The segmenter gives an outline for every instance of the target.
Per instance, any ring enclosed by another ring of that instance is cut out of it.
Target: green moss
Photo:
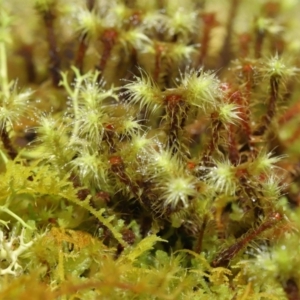
[[[298,1],[194,1],[164,0],[160,1],[52,0],[0,1],[0,299],[182,299],[300,299],[299,224],[299,94],[298,81],[300,44],[298,12],[300,8]]]

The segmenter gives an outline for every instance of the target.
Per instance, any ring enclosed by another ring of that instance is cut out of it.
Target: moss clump
[[[300,8],[298,1],[178,1],[32,0],[26,2],[1,0],[0,5],[0,227],[0,299],[300,299],[299,174],[299,90],[297,81],[300,51],[297,12]]]

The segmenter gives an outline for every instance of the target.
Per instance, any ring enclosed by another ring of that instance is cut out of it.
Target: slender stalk
[[[232,56],[231,50],[231,44],[233,29],[234,22],[237,12],[238,7],[240,2],[240,0],[231,0],[230,9],[228,17],[228,20],[226,28],[226,35],[223,44],[220,54],[220,65],[223,69],[230,61]]]
[[[240,91],[236,91],[232,93],[230,97],[233,102],[239,105],[239,115],[241,119],[242,132],[245,134],[243,135],[246,139],[245,143],[246,141],[247,148],[251,149],[251,140],[252,132],[250,118],[250,112],[249,105],[251,93],[251,89],[250,85],[248,88],[248,84],[250,79],[248,79],[247,82],[246,90],[246,94],[244,97]]]
[[[8,76],[7,69],[7,63],[6,50],[4,42],[0,42],[0,85],[2,93],[5,98],[8,98],[10,93],[9,92]]]
[[[19,222],[21,222],[19,223],[23,225],[22,226],[26,228],[33,229],[32,227],[31,227],[22,220],[24,219],[22,219],[8,208],[5,206],[0,206],[0,211],[4,212],[8,214],[14,218]]]
[[[255,33],[255,38],[254,51],[254,55],[256,59],[259,59],[261,57],[263,44],[265,37],[265,31],[258,28],[256,28]]]
[[[168,149],[172,149],[173,154],[177,153],[180,147],[179,134],[182,130],[185,122],[185,118],[184,115],[187,108],[185,103],[181,96],[182,95],[171,94],[166,97],[165,103],[166,115],[167,121],[168,119],[169,131],[167,143],[167,147]]]
[[[251,40],[251,35],[248,33],[243,33],[241,34],[240,34],[238,38],[239,38],[239,46],[240,56],[243,58],[245,58],[249,56],[249,48]]]
[[[207,222],[207,216],[205,215],[203,220],[202,227],[201,225],[200,231],[198,235],[196,244],[195,251],[197,253],[201,253],[202,249],[202,245],[204,234],[206,228]]]
[[[257,136],[263,136],[266,131],[269,127],[272,121],[276,111],[276,105],[278,101],[278,97],[279,89],[280,78],[276,75],[272,75],[270,79],[270,94],[267,111],[266,115],[264,116],[262,121],[263,123],[253,134]]]
[[[101,38],[101,40],[103,44],[103,52],[98,66],[98,70],[101,72],[103,72],[111,55],[112,50],[116,42],[116,41],[118,34],[116,30],[114,29],[106,29],[103,34]]]
[[[232,125],[229,126],[228,135],[228,145],[229,159],[232,164],[236,166],[238,163],[240,159],[240,156],[237,143],[235,137],[235,127]]]
[[[155,66],[153,78],[155,82],[157,82],[159,81],[159,77],[161,69],[162,59],[162,54],[164,50],[164,47],[161,43],[157,44],[155,48],[156,52],[155,59]]]
[[[200,54],[198,60],[198,64],[196,65],[200,66],[203,65],[209,48],[209,44],[211,32],[214,27],[218,25],[218,23],[215,18],[215,13],[207,13],[202,16],[204,24],[203,33],[201,43]]]
[[[212,131],[211,138],[209,142],[203,152],[202,160],[204,163],[204,165],[210,164],[209,163],[213,153],[216,149],[218,144],[219,138],[219,133],[223,125],[222,124],[219,120],[214,118],[215,117],[213,113],[212,116]]]
[[[52,82],[56,87],[59,83],[61,78],[60,73],[60,67],[61,63],[60,59],[57,48],[58,49],[56,37],[54,31],[54,25],[55,15],[49,10],[50,11],[45,11],[43,14],[43,19],[46,26],[47,34],[47,38],[49,49],[50,62],[49,67],[50,72],[52,77]]]
[[[34,62],[33,55],[32,46],[30,45],[24,45],[18,52],[24,59],[26,66],[27,74],[27,78],[29,82],[34,82],[36,79],[36,70]]]
[[[76,56],[75,63],[76,67],[79,69],[80,73],[83,73],[83,67],[84,59],[88,46],[87,40],[87,36],[86,34],[80,38],[80,40]]]
[[[282,216],[278,213],[272,213],[265,222],[261,224],[258,228],[254,230],[249,233],[244,237],[234,244],[230,246],[230,247],[219,253],[213,261],[212,264],[213,267],[217,267],[221,266],[226,265],[242,250],[245,246],[257,236],[266,230],[269,229],[279,222],[282,218]]]

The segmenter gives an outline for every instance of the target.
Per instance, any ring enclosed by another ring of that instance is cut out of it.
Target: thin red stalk
[[[241,124],[244,135],[246,137],[246,141],[249,146],[250,146],[251,137],[252,133],[250,122],[250,116],[249,103],[247,95],[244,98],[240,91],[236,91],[231,94],[230,99],[232,102],[236,103],[239,107],[239,115],[241,119]]]
[[[98,67],[98,69],[102,72],[104,71],[107,63],[111,55],[112,50],[116,42],[116,41],[118,34],[116,30],[112,28],[110,29],[106,29],[103,34],[101,38],[101,40],[103,44],[103,51]]]
[[[249,53],[249,48],[251,40],[251,35],[248,33],[243,33],[241,34],[240,34],[238,38],[239,38],[240,57],[244,58],[248,57]]]
[[[155,66],[153,78],[155,82],[158,82],[161,69],[162,52],[164,51],[164,46],[160,44],[157,44],[155,48],[156,52],[155,59]]]
[[[198,66],[203,65],[204,62],[209,48],[209,44],[211,32],[214,27],[217,26],[218,23],[215,18],[215,13],[206,13],[202,15],[204,25],[202,38],[201,43],[200,54],[198,60]]]
[[[235,127],[234,125],[230,125],[229,127],[228,134],[228,143],[229,159],[232,164],[236,166],[239,162],[240,158],[238,147],[235,137]]]
[[[255,38],[254,51],[254,55],[256,59],[259,59],[261,57],[263,44],[265,36],[265,31],[258,28],[256,28],[255,33]]]
[[[250,123],[249,118],[246,107],[245,102],[240,91],[233,91],[229,83],[224,83],[221,87],[224,92],[226,102],[233,103],[237,104],[239,109],[239,115],[241,119],[242,127],[247,138],[248,144],[251,134]],[[240,156],[237,141],[236,127],[231,123],[228,127],[228,149],[229,159],[233,165],[237,165],[240,160]]]
[[[28,45],[23,45],[21,49],[17,52],[24,58],[25,61],[27,73],[27,78],[29,82],[34,82],[36,78],[36,71],[33,59],[33,55],[32,46]]]
[[[270,81],[271,93],[268,106],[268,112],[266,120],[268,122],[267,124],[268,126],[271,122],[275,114],[276,110],[276,105],[278,100],[279,88],[280,78],[275,75],[273,76],[271,76]]]
[[[212,114],[212,131],[211,138],[206,148],[203,152],[203,157],[202,159],[205,165],[210,162],[210,158],[211,158],[213,153],[216,149],[218,143],[219,137],[219,132],[223,125],[222,124],[219,120],[215,118],[214,114]]]
[[[260,234],[266,230],[271,228],[279,222],[282,218],[282,216],[278,213],[272,213],[265,222],[264,222],[256,229],[247,234],[247,235],[237,242],[226,249],[219,253],[213,261],[212,264],[213,267],[217,267],[226,265],[250,242],[254,239]]]
[[[58,50],[57,42],[54,30],[54,25],[55,17],[54,13],[50,10],[43,12],[43,17],[47,32],[47,38],[49,49],[49,54],[50,58],[49,67],[52,78],[52,82],[56,87],[58,85],[61,78],[60,73],[60,67],[61,63],[60,59],[57,48]]]
[[[262,121],[263,123],[254,133],[254,135],[258,136],[262,136],[266,131],[270,125],[272,121],[276,111],[276,106],[278,99],[279,85],[280,79],[278,76],[274,75],[270,77],[270,94],[267,111],[266,115],[264,116]]]
[[[182,95],[171,94],[166,97],[165,106],[166,109],[167,119],[169,122],[169,131],[167,145],[168,149],[172,149],[173,153],[176,153],[180,144],[179,141],[179,133],[182,129],[181,125],[184,125],[183,118],[184,118],[183,114],[185,110],[184,109],[185,103],[181,96]]]
[[[223,44],[220,54],[220,59],[221,57],[220,63],[220,67],[224,67],[230,62],[232,54],[231,51],[231,45],[233,29],[233,26],[237,11],[240,0],[231,0],[230,11],[229,10],[228,20],[226,28],[226,35]]]
[[[300,100],[298,100],[295,104],[290,107],[280,118],[278,121],[279,126],[280,125],[283,125],[288,122],[295,117],[300,114]]]
[[[253,67],[251,64],[247,63],[244,65],[243,66],[243,75],[245,79],[246,86],[245,87],[245,99],[244,104],[247,110],[248,117],[250,114],[250,109],[249,109],[251,97],[251,93],[253,86],[253,80],[254,82],[253,75]]]
[[[87,35],[86,34],[80,38],[79,48],[78,46],[78,48],[76,57],[75,62],[76,67],[80,70],[80,73],[84,72],[83,71],[83,66],[84,58],[86,53],[87,47],[88,49],[88,44],[86,39]]]
[[[207,222],[207,216],[205,216],[201,227],[200,230],[199,234],[197,238],[197,244],[196,242],[195,252],[197,253],[201,253],[202,249],[202,245],[204,233],[206,228]]]
[[[124,81],[129,81],[133,80],[134,75],[136,72],[138,64],[137,57],[137,53],[136,49],[132,48],[131,51],[131,64],[129,68],[127,70],[126,74],[124,78]],[[120,95],[121,99],[125,97],[124,96],[122,93]]]
[[[224,220],[225,207],[216,207],[215,214],[216,229],[217,233],[218,239],[223,240],[225,240],[226,235],[225,234],[225,228],[223,218]]]

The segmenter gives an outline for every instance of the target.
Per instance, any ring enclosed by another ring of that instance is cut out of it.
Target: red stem
[[[220,59],[221,57],[220,63],[220,67],[224,67],[230,62],[232,54],[231,51],[231,43],[233,30],[233,26],[237,11],[240,0],[231,0],[230,11],[229,13],[228,20],[226,28],[226,34],[220,54]]]
[[[118,34],[116,30],[112,28],[110,29],[106,29],[103,34],[101,38],[104,48],[103,51],[98,68],[101,72],[103,72],[109,59],[111,55],[111,52],[116,42],[116,41]]]
[[[254,239],[265,230],[269,229],[279,222],[282,218],[282,216],[278,213],[272,213],[265,222],[261,224],[258,228],[249,233],[243,238],[228,248],[219,253],[214,260],[211,265],[214,267],[217,267],[227,265],[248,243]]]
[[[265,116],[263,118],[263,123],[254,133],[254,135],[258,136],[262,136],[266,131],[270,125],[272,121],[276,111],[276,105],[278,100],[279,86],[280,79],[278,76],[274,75],[270,77],[270,95],[269,99],[267,112]]]
[[[77,53],[75,61],[75,64],[80,71],[81,74],[83,71],[83,65],[84,59],[88,45],[86,39],[87,35],[86,34],[82,37],[81,37]]]
[[[229,147],[228,145],[229,155],[229,159],[232,164],[236,166],[239,162],[240,158],[238,147],[235,137],[235,126],[231,125],[229,126],[228,135],[228,141]]]
[[[200,55],[198,61],[198,66],[204,65],[203,64],[205,59],[209,48],[209,43],[211,32],[214,27],[218,25],[218,23],[215,18],[215,13],[207,13],[202,15],[204,25],[202,38],[201,42]]]
[[[49,67],[52,78],[52,82],[56,87],[58,85],[61,78],[60,73],[60,63],[61,65],[60,58],[58,52],[57,42],[56,37],[54,31],[54,24],[55,16],[50,10],[45,12],[44,11],[43,17],[47,32],[47,39],[49,47],[49,52],[50,60]]]

